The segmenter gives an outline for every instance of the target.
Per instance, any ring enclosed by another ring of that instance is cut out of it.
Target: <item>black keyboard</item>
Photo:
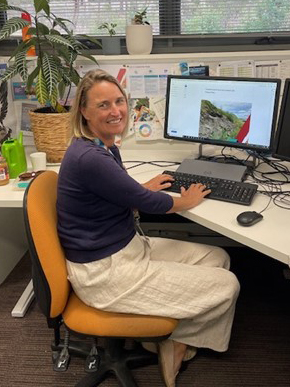
[[[203,176],[184,173],[169,171],[164,171],[163,174],[167,174],[173,176],[175,180],[170,187],[165,190],[178,193],[180,193],[182,185],[187,190],[191,184],[201,183],[207,187],[207,189],[211,189],[211,193],[206,196],[206,198],[239,204],[246,205],[250,205],[258,187],[256,184],[240,182],[229,180],[222,179]]]

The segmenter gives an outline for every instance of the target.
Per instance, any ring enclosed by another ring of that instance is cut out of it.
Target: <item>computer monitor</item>
[[[280,79],[274,79],[221,77],[182,76],[168,75],[165,116],[164,137],[169,139],[240,148],[260,152],[272,152],[273,136],[275,129],[280,86]]]
[[[286,79],[285,82],[283,96],[281,104],[278,123],[277,130],[275,136],[273,156],[282,160],[290,161],[290,79]]]
[[[280,87],[281,80],[277,79],[243,78],[223,77],[176,76],[168,76],[165,116],[164,138],[203,144],[209,144],[239,148],[259,152],[271,152],[276,121]],[[239,181],[243,181],[247,173],[247,166],[241,163],[233,164],[225,164],[197,159],[190,157],[183,160],[176,172],[188,173],[217,178]],[[227,158],[221,161],[228,161]]]

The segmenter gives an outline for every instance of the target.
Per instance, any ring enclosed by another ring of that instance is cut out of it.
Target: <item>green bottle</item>
[[[2,155],[5,157],[8,164],[10,178],[15,178],[21,173],[27,170],[27,165],[24,147],[23,144],[23,134],[24,133],[20,132],[18,138],[19,139],[10,139],[3,142],[2,147]]]

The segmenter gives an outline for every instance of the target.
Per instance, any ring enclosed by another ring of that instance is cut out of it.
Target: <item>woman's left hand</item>
[[[142,185],[144,187],[152,191],[156,192],[167,188],[171,186],[171,182],[175,181],[173,180],[175,179],[171,176],[166,174],[160,174],[158,175]]]

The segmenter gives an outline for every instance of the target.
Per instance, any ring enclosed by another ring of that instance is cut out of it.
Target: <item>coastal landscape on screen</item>
[[[220,101],[201,100],[199,133],[199,137],[204,138],[208,138],[218,140],[229,141],[243,143],[247,143],[250,127],[250,122],[252,106],[251,103]]]

